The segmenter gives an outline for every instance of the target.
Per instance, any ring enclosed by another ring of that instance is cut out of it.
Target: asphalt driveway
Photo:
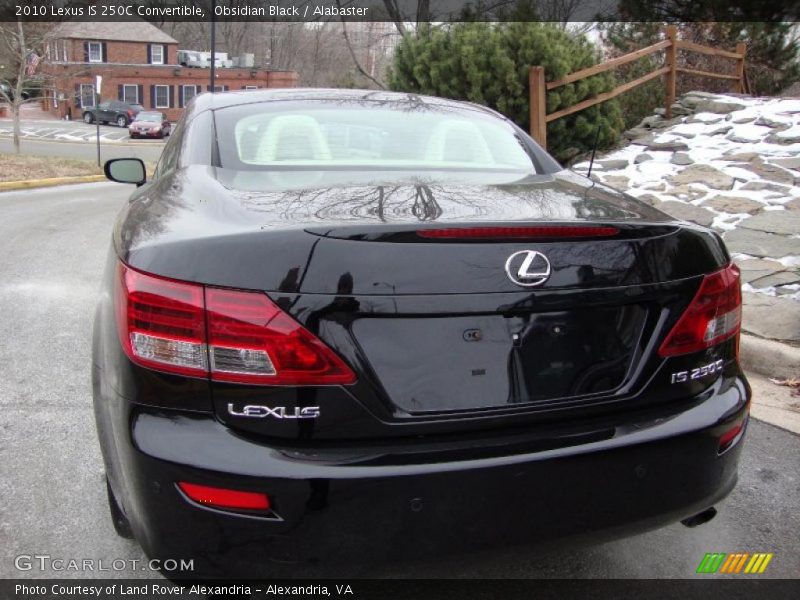
[[[40,140],[91,143],[96,142],[97,128],[96,124],[87,124],[82,121],[44,120],[21,121],[21,137],[26,140]],[[163,141],[155,140],[130,140],[127,127],[123,128],[113,125],[100,125],[100,133],[101,143],[129,142],[140,143],[163,143]],[[4,118],[0,123],[0,138],[11,138],[13,130],[13,121]]]
[[[17,571],[14,559],[20,555],[44,554],[64,558],[143,559],[137,544],[115,537],[107,513],[102,467],[94,430],[89,379],[91,321],[94,302],[116,212],[132,190],[127,186],[103,183],[0,194],[0,481],[0,578],[22,577],[89,576],[93,573]],[[800,436],[754,420],[748,433],[739,486],[720,507],[720,515],[709,524],[692,530],[676,525],[635,537],[590,547],[557,549],[550,552],[515,548],[478,555],[372,568],[361,576],[526,578],[531,577],[602,577],[625,578],[691,577],[706,552],[774,552],[774,557],[763,577],[798,577],[800,565]],[[153,577],[158,575],[129,569],[101,575],[125,577]]]

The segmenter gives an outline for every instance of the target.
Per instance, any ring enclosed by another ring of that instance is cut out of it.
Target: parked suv
[[[106,101],[99,104],[97,108],[90,108],[84,111],[82,116],[85,123],[90,124],[97,119],[101,124],[114,123],[120,127],[127,127],[135,118],[138,113],[143,110],[143,106],[139,104],[126,103],[121,101]]]

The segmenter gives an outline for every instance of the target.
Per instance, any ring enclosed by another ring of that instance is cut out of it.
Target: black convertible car
[[[514,124],[485,107],[435,98],[370,91],[278,90],[197,96],[172,134],[150,182],[139,160],[123,158],[105,163],[109,179],[139,185],[117,220],[95,323],[92,371],[95,413],[107,474],[110,508],[118,533],[136,538],[151,558],[195,558],[195,575],[272,575],[294,565],[366,562],[575,536],[619,536],[671,523],[699,524],[714,516],[713,506],[734,488],[751,393],[737,361],[741,308],[739,272],[715,232],[670,218],[644,203],[563,169]]]

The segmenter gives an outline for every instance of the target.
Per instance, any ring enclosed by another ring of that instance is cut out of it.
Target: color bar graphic
[[[744,553],[706,553],[696,571],[697,573],[708,574],[720,573],[727,574],[763,574],[774,555],[773,553]]]

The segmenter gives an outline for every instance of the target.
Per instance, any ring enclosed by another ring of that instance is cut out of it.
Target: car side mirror
[[[105,162],[104,169],[105,176],[110,180],[121,183],[135,184],[137,187],[143,185],[146,181],[146,169],[143,161],[137,158],[122,158],[118,159],[112,159]]]

